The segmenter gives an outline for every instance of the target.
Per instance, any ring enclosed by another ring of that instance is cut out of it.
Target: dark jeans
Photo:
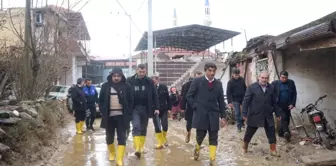
[[[118,145],[126,145],[126,130],[124,122],[124,117],[121,115],[117,116],[108,117],[106,129],[106,142],[108,145],[114,143],[115,131],[117,132],[117,137]]]
[[[75,110],[75,122],[78,123],[81,121],[84,121],[85,119],[85,117],[86,115],[84,110]]]
[[[235,102],[234,100],[233,104],[235,115],[235,119],[237,123],[237,128],[240,129],[241,129],[242,125],[243,127],[243,122],[241,110],[241,106],[240,108],[241,104],[239,102]]]
[[[284,134],[284,133],[288,132],[290,134],[289,124],[290,124],[291,111],[288,108],[289,104],[285,103],[279,103],[278,106],[281,110],[281,120],[279,132],[279,136],[283,136]]]
[[[88,128],[92,127],[96,117],[96,106],[94,105],[88,105],[88,109],[90,110],[91,114],[90,116],[86,118],[86,124],[87,128]]]
[[[155,133],[159,133],[163,131],[161,131],[161,127],[162,125],[162,130],[166,132],[168,131],[168,111],[166,110],[160,110],[160,114],[158,115],[154,115],[153,119],[153,123],[155,128]]]
[[[265,118],[265,122],[264,126],[265,132],[269,142],[269,144],[274,144],[276,143],[275,126],[268,126],[268,124]],[[245,142],[249,143],[251,140],[256,131],[257,131],[258,127],[255,127],[247,126],[246,131],[244,137],[244,142]]]
[[[196,132],[196,140],[198,145],[201,145],[208,131],[209,139],[209,145],[212,145],[217,146],[218,142],[218,133],[217,129],[216,131],[207,130],[209,131],[205,130],[201,130],[197,129]]]
[[[149,118],[147,110],[147,107],[143,106],[135,106],[132,116],[132,125],[133,129],[132,132],[133,136],[146,136],[147,132],[147,129]]]

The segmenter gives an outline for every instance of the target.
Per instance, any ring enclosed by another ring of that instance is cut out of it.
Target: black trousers
[[[84,110],[75,110],[75,122],[78,123],[81,121],[85,121],[85,117],[86,115]]]
[[[207,130],[209,131],[205,130],[201,130],[197,129],[196,132],[196,140],[198,145],[201,145],[208,131],[209,139],[209,145],[212,145],[217,146],[218,144],[218,133],[217,129],[216,131]]]
[[[96,117],[96,108],[95,104],[91,105],[88,105],[88,109],[89,109],[91,113],[89,117],[86,117],[86,124],[87,128],[92,127]]]
[[[186,128],[187,132],[190,132],[192,128],[192,118],[187,120],[186,121]]]
[[[189,108],[188,107],[190,106],[187,106],[187,109],[185,111],[186,128],[187,132],[190,132],[192,128],[192,122],[194,110]]]
[[[278,107],[281,108],[281,118],[280,127],[278,135],[282,137],[286,132],[290,134],[290,130],[289,128],[291,116],[291,112],[288,108],[289,104],[285,103],[280,103],[279,102]]]
[[[117,136],[118,145],[126,145],[126,130],[124,122],[124,117],[121,115],[117,116],[108,117],[108,119],[106,129],[106,142],[108,145],[114,143],[115,132],[116,130]]]
[[[265,122],[264,126],[266,127],[264,127],[267,138],[268,138],[269,144],[274,144],[276,143],[275,126],[268,126],[268,124],[265,118]],[[255,127],[247,126],[246,131],[244,137],[244,142],[248,142],[248,144],[251,140],[256,131],[257,131],[258,127]]]
[[[160,114],[158,115],[154,115],[153,119],[153,123],[155,128],[155,133],[159,133],[163,131],[167,132],[168,130],[168,111],[166,110],[160,110]],[[161,127],[162,125],[162,129],[161,131]]]

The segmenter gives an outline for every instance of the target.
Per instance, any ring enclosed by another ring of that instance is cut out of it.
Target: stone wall
[[[287,51],[283,52],[284,64],[283,62],[284,69],[289,72],[289,78],[294,80],[296,84],[298,94],[297,97],[297,105],[296,103],[297,110],[292,112],[294,117],[299,115],[299,111],[307,105],[307,104],[312,103],[319,97],[323,95],[328,95],[328,97],[324,99],[324,103],[320,104],[319,108],[324,111],[328,120],[332,125],[333,128],[336,128],[336,48],[324,49],[312,51],[306,51],[300,52],[296,47]],[[277,65],[280,66],[282,65],[281,61],[277,61]],[[308,123],[307,118],[304,122]]]

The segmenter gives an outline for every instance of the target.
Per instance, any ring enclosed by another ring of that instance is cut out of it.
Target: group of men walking
[[[93,127],[94,122],[96,117],[96,105],[98,101],[98,94],[96,88],[92,84],[91,80],[89,79],[83,80],[85,79],[80,78],[77,80],[77,84],[73,86],[69,89],[73,103],[73,109],[75,118],[76,126],[76,132],[77,134],[81,134],[84,132],[83,128],[86,120],[86,129],[89,130],[96,131]]]
[[[168,125],[168,114],[172,109],[173,105],[167,85],[160,84],[158,76],[147,77],[147,67],[143,64],[139,64],[136,70],[136,74],[126,79],[120,68],[114,68],[107,78],[107,82],[102,85],[98,101],[100,110],[102,115],[101,127],[106,129],[106,140],[109,152],[109,161],[115,161],[118,166],[123,165],[123,161],[128,134],[130,131],[130,123],[132,123],[132,127],[133,142],[135,150],[135,155],[140,159],[144,151],[144,147],[146,138],[149,119],[152,118],[157,142],[156,149],[161,149],[168,145],[167,139]],[[275,123],[273,117],[274,112],[281,122],[281,129],[278,135],[285,137],[289,142],[290,138],[290,132],[288,127],[290,116],[290,110],[295,107],[296,97],[296,90],[294,82],[288,79],[288,72],[281,72],[280,81],[275,81],[271,84],[268,83],[269,76],[268,72],[264,71],[259,74],[257,82],[246,88],[244,79],[240,75],[239,69],[234,69],[231,80],[228,83],[226,91],[228,103],[228,107],[234,109],[236,117],[238,133],[245,127],[246,129],[243,141],[243,150],[246,154],[248,145],[256,131],[260,127],[264,127],[269,142],[272,155],[278,156],[276,149]],[[224,95],[224,90],[221,82],[214,78],[217,68],[214,63],[207,63],[204,67],[204,76],[202,72],[195,72],[193,77],[182,86],[182,95],[181,109],[185,112],[186,126],[186,133],[185,143],[190,142],[191,128],[196,128],[196,144],[194,150],[194,159],[197,160],[200,155],[201,145],[207,133],[209,137],[209,154],[210,162],[214,163],[216,156],[216,151],[218,143],[218,130],[226,125],[226,105]],[[80,107],[89,108],[87,104],[91,103],[91,98],[85,97],[92,93],[80,90],[83,85],[83,80],[78,79],[77,91],[72,94],[75,110],[77,132],[80,133],[85,114],[77,113]],[[118,144],[117,151],[114,144],[114,138],[116,132]],[[92,128],[92,120],[88,128]]]
[[[237,124],[237,129],[240,133],[245,121],[247,126],[243,140],[243,152],[247,154],[248,145],[258,128],[263,127],[269,142],[271,155],[275,156],[279,156],[279,154],[276,150],[276,137],[275,124],[273,116],[274,112],[280,124],[279,137],[284,137],[288,143],[291,136],[289,126],[291,115],[291,111],[295,106],[297,94],[295,84],[293,80],[288,79],[288,72],[284,71],[280,72],[280,79],[269,84],[269,74],[266,70],[261,72],[258,77],[258,81],[252,84],[247,89],[245,83],[244,78],[240,77],[240,72],[237,68],[233,70],[232,76],[227,85],[227,99],[229,108],[233,108],[235,112],[235,117]]]

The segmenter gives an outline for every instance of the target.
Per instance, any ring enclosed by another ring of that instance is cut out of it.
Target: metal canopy
[[[209,48],[215,45],[233,37],[241,33],[207,26],[195,24],[191,25],[176,27],[167,29],[159,30],[153,32],[154,44],[153,49],[156,45],[156,48],[167,47],[171,47],[183,49],[190,51],[200,52]],[[145,32],[139,42],[135,50],[138,51],[147,50],[147,32]]]

